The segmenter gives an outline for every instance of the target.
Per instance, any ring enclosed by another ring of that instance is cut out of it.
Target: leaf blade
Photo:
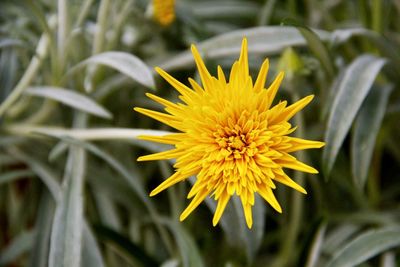
[[[300,33],[294,27],[280,26],[262,26],[238,30],[216,36],[202,42],[196,45],[199,51],[204,54],[207,59],[233,55],[236,56],[239,54],[243,37],[248,38],[248,49],[250,53],[273,54],[279,52],[288,46],[295,46],[306,45],[306,41]],[[167,71],[176,69],[193,64],[193,60],[190,51],[185,51],[168,60],[161,63],[159,67]],[[324,31],[316,31],[317,35],[323,40],[328,40],[329,34]]]
[[[85,153],[82,148],[72,147],[68,158],[63,187],[63,193],[61,201],[58,203],[54,217],[50,242],[49,265],[51,267],[60,267],[79,266],[81,259],[82,234],[83,228],[83,191],[83,183],[85,164]]]
[[[361,108],[355,121],[353,134],[352,135],[352,141],[351,158],[353,179],[356,186],[361,190],[363,189],[366,181],[374,149],[375,143],[385,112],[391,90],[391,87],[384,87],[382,88],[373,88],[370,92]]]
[[[109,119],[112,118],[112,114],[107,110],[88,97],[86,96],[71,90],[62,88],[47,86],[42,86],[38,87],[32,87],[23,93],[29,95],[43,97],[52,99],[62,103],[69,106],[80,110],[100,117]]]
[[[389,249],[400,245],[400,228],[391,228],[365,232],[354,239],[340,250],[334,257],[327,265],[329,267],[349,267],[354,266],[363,262],[371,258],[376,255]]]
[[[355,59],[346,70],[331,108],[331,112],[328,120],[328,124],[325,133],[325,139],[326,145],[323,154],[323,168],[327,178],[328,177],[340,148],[361,105],[369,91],[376,77],[387,60],[369,55],[362,55]]]
[[[103,53],[97,54],[83,61],[71,69],[68,74],[77,70],[84,66],[91,64],[98,64],[107,66],[112,68],[126,75],[132,79],[149,88],[155,88],[155,84],[152,72],[146,64],[142,60],[135,56],[125,52],[109,51]]]

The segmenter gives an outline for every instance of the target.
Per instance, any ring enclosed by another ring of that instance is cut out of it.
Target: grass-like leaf
[[[110,51],[99,54],[93,56],[83,61],[71,69],[68,73],[69,74],[78,70],[82,67],[91,64],[98,64],[105,65],[112,68],[117,70],[143,85],[150,88],[155,88],[155,84],[152,72],[146,64],[142,60],[135,56],[131,54],[124,52]]]
[[[81,265],[83,267],[104,267],[104,264],[100,249],[94,236],[91,230],[87,224],[86,222],[84,223],[83,234],[82,260]]]
[[[0,254],[0,266],[6,266],[11,263],[24,253],[28,251],[31,247],[33,242],[34,235],[34,231],[25,231],[20,234],[12,240],[8,247],[3,250]]]
[[[82,148],[72,147],[70,151],[66,166],[61,202],[58,203],[54,217],[53,222],[51,237],[49,259],[49,267],[62,267],[79,266],[81,259],[82,234],[83,228],[83,184],[85,169],[85,153]]]
[[[352,144],[351,155],[352,169],[354,182],[361,191],[364,187],[367,178],[368,172],[375,145],[376,138],[380,129],[387,105],[389,97],[391,91],[391,87],[376,87],[371,90],[360,110],[354,125],[354,131],[352,137]]]
[[[362,234],[353,240],[340,250],[336,254],[332,260],[327,264],[327,267],[350,267],[355,266],[383,252],[392,248],[400,246],[400,228],[392,228],[382,229],[374,231],[369,231]]]
[[[112,118],[112,114],[107,110],[88,97],[77,92],[70,90],[62,88],[46,86],[41,86],[39,87],[32,87],[25,91],[25,94],[28,95],[38,96],[58,101],[62,103],[85,112],[104,118],[108,119]]]
[[[355,59],[346,70],[343,79],[340,84],[332,106],[325,134],[325,138],[326,146],[323,153],[323,162],[325,175],[328,177],[334,163],[339,150],[360,107],[364,99],[368,93],[376,77],[386,61],[384,59],[369,55],[363,55]]]
[[[206,58],[209,59],[225,56],[230,56],[239,54],[243,37],[248,38],[248,49],[250,53],[272,54],[277,53],[289,46],[293,46],[306,45],[306,41],[300,33],[294,27],[278,26],[268,26],[263,27],[257,27],[234,31],[211,38],[196,45],[196,46],[200,52],[204,53]],[[189,51],[186,51],[174,57],[173,57],[159,65],[162,69],[167,70],[176,69],[192,65],[194,64],[193,57]],[[329,37],[329,33],[322,31],[315,31],[322,40],[327,40]]]

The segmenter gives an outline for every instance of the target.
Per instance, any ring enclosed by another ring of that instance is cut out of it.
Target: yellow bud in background
[[[302,60],[296,52],[290,47],[287,47],[283,52],[278,62],[277,69],[279,71],[283,71],[287,80],[291,80],[295,77],[294,76],[298,75],[303,72],[304,66],[304,64]]]

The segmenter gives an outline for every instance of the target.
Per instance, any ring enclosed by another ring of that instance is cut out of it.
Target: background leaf
[[[195,45],[198,49],[207,59],[211,59],[224,56],[239,55],[241,44],[243,37],[248,38],[248,47],[249,53],[273,54],[279,52],[288,46],[294,46],[305,45],[306,41],[294,27],[276,26],[258,27],[234,31],[214,37],[199,43]],[[167,71],[193,65],[194,63],[193,57],[189,51],[186,51],[170,59],[159,64],[159,67]],[[323,39],[327,39],[330,35],[324,31],[317,31],[317,34]]]
[[[326,265],[329,267],[349,267],[357,265],[378,254],[389,249],[400,245],[400,228],[388,228],[373,231],[369,231],[364,233],[360,235],[349,243],[339,251],[336,254],[332,260]]]
[[[387,105],[390,93],[393,89],[390,85],[385,87],[375,87],[370,91],[363,104],[355,121],[354,130],[352,137],[352,151],[351,155],[353,176],[354,181],[360,190],[364,188],[374,150],[376,138],[380,129]]]
[[[92,100],[88,97],[73,91],[69,89],[58,88],[56,87],[43,86],[39,87],[32,87],[28,89],[25,93],[27,95],[39,96],[58,101],[62,103],[85,112],[104,118],[108,119],[112,118],[112,114],[104,108]]]
[[[155,84],[153,79],[152,72],[142,60],[135,56],[131,54],[123,52],[113,51],[105,52],[95,55],[87,59],[80,63],[71,70],[69,71],[71,72],[75,71],[86,65],[91,64],[98,64],[105,65],[112,68],[117,70],[143,85],[150,88],[155,88]]]
[[[66,167],[61,201],[57,205],[52,228],[49,259],[49,267],[62,267],[79,266],[81,259],[82,236],[83,226],[83,201],[82,197],[83,191],[83,186],[85,167],[85,152],[80,148],[71,148],[71,149]]]
[[[341,81],[332,106],[325,134],[325,139],[326,145],[323,154],[324,171],[327,177],[328,177],[332,168],[338,152],[361,105],[364,99],[368,93],[378,73],[385,63],[385,60],[383,59],[368,55],[364,55],[355,59],[347,68],[342,81]]]

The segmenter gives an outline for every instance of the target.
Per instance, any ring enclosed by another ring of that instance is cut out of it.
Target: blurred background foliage
[[[1,0],[0,5],[0,266],[165,266],[227,266],[308,266],[374,266],[391,267],[400,265],[400,144],[400,0],[306,0],[302,1],[286,0],[232,0],[212,1],[176,0],[176,19],[171,25],[162,27],[152,17],[150,0],[39,0]],[[310,151],[296,155],[322,171],[319,175],[290,174],[309,191],[306,197],[281,185],[275,190],[284,211],[281,216],[258,198],[254,211],[254,225],[250,231],[246,228],[238,201],[230,203],[219,225],[212,228],[211,219],[215,204],[210,198],[182,224],[177,217],[187,204],[186,195],[190,182],[182,183],[153,198],[147,194],[173,171],[170,162],[136,163],[137,156],[166,149],[161,146],[137,140],[136,136],[143,133],[161,134],[169,128],[133,112],[134,106],[162,109],[144,97],[145,92],[153,90],[159,95],[176,102],[177,94],[153,72],[153,66],[160,66],[186,84],[187,77],[198,77],[188,48],[192,42],[197,45],[213,75],[218,64],[227,72],[234,59],[239,55],[241,39],[248,37],[251,71],[254,76],[265,56],[270,59],[269,83],[280,69],[287,73],[278,97],[292,102],[308,94],[317,95],[311,105],[294,118],[298,135],[308,139],[325,140],[326,146],[322,151]]]

